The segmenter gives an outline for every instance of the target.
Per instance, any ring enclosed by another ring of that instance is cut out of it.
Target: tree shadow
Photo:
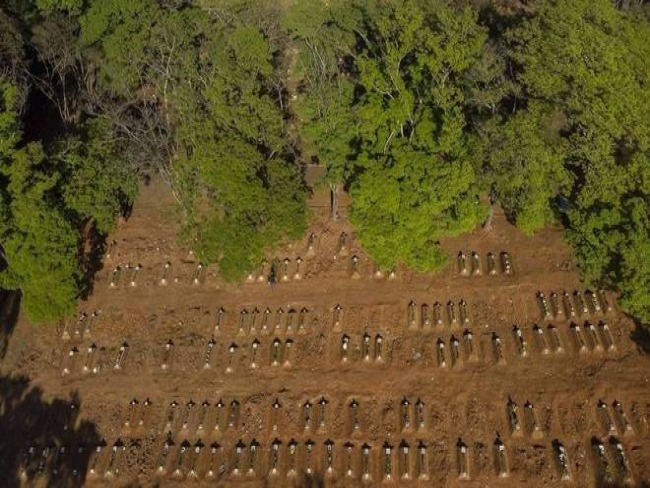
[[[15,328],[18,318],[20,306],[21,296],[20,292],[16,290],[0,290],[0,360],[4,359],[8,348],[9,342]]]
[[[86,251],[83,257],[83,265],[84,273],[81,286],[80,299],[85,300],[93,293],[95,281],[95,276],[103,267],[103,260],[104,254],[107,248],[107,236],[100,233],[93,227],[83,232],[84,236]]]
[[[650,329],[646,326],[640,323],[638,320],[634,319],[635,328],[630,334],[630,339],[646,354],[650,353]]]
[[[43,390],[30,384],[30,380],[25,376],[0,376],[0,471],[2,475],[2,486],[17,487],[26,484],[31,486],[37,482],[53,487],[74,487],[84,485],[90,457],[96,446],[100,443],[101,437],[94,423],[79,419],[81,403],[77,392],[72,393],[69,399],[56,398],[52,400],[43,399]]]

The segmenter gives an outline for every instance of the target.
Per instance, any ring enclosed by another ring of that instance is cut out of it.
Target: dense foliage
[[[136,197],[138,176],[153,170],[163,175],[178,201],[184,236],[206,262],[217,262],[225,279],[234,280],[258,264],[266,250],[303,234],[307,219],[301,162],[317,161],[327,167],[327,181],[335,198],[343,187],[353,196],[350,217],[366,250],[385,268],[400,262],[424,271],[438,270],[446,261],[438,240],[490,222],[485,196],[503,205],[511,219],[527,234],[551,223],[563,223],[587,282],[620,290],[623,307],[643,322],[650,323],[650,127],[650,25],[640,3],[603,0],[536,0],[530,8],[502,10],[489,4],[432,0],[206,0],[191,2],[152,0],[34,0],[26,2],[9,1],[0,11],[0,241],[5,269],[0,274],[0,287],[21,289],[26,313],[35,321],[50,321],[70,314],[87,278],[89,231],[104,236]]]

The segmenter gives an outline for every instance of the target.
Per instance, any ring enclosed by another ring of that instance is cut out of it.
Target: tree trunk
[[[491,229],[493,216],[494,214],[494,204],[491,204],[490,207],[488,216],[485,221],[483,225],[484,232],[485,231],[490,231]]]
[[[338,209],[338,197],[339,183],[330,183],[331,205],[331,216],[332,220],[336,222],[339,218]]]

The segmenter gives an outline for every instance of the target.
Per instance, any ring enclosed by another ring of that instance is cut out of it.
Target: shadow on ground
[[[650,353],[650,330],[647,325],[642,324],[636,320],[634,320],[635,325],[635,329],[631,332],[630,337],[635,344],[646,354]]]
[[[21,296],[19,291],[0,290],[0,361],[5,357],[8,348],[9,342],[15,328],[18,318],[20,306]]]
[[[54,487],[76,487],[84,484],[90,456],[101,438],[94,423],[79,420],[79,413],[81,405],[77,394],[73,393],[69,399],[56,398],[51,400],[43,399],[43,391],[38,387],[31,385],[29,378],[22,376],[0,376],[0,470],[3,487],[16,487],[22,484],[33,485],[40,478],[39,484]]]

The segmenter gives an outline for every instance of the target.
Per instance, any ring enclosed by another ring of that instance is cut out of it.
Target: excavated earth
[[[278,283],[267,283],[268,266],[236,286],[223,283],[212,267],[201,267],[190,249],[179,245],[176,209],[166,187],[154,178],[142,191],[131,217],[112,234],[89,297],[80,303],[78,317],[55,327],[33,326],[19,319],[1,365],[3,486],[158,486],[162,485],[333,486],[559,486],[645,485],[650,478],[650,369],[644,333],[618,309],[615,294],[586,290],[560,228],[550,228],[528,238],[496,212],[491,230],[480,230],[441,243],[450,256],[449,267],[435,275],[421,275],[400,267],[382,275],[360,247],[342,209],[341,223],[328,221],[323,196],[312,201],[313,220],[303,239],[268,257],[278,260]],[[504,270],[503,252],[510,260],[509,273]],[[456,256],[465,254],[465,266]]]

